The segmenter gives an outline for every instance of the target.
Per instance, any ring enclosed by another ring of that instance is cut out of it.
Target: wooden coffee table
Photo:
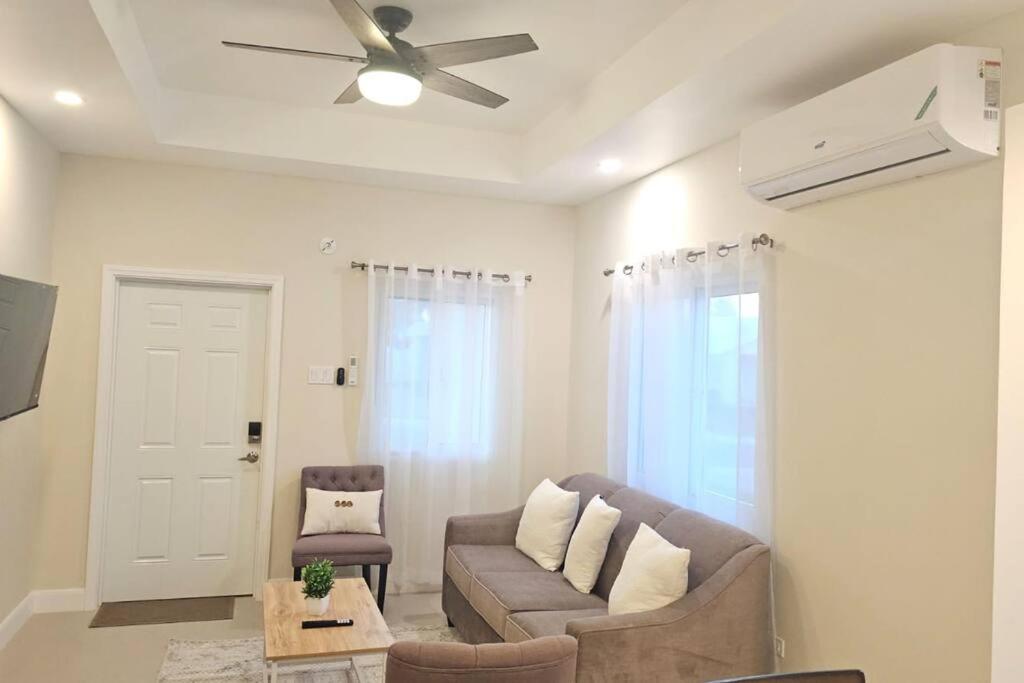
[[[360,578],[336,579],[327,613],[316,617],[307,615],[300,582],[277,580],[266,582],[263,591],[263,606],[265,645],[265,677],[273,683],[277,681],[279,662],[301,664],[325,661],[349,661],[356,680],[361,680],[359,670],[352,656],[379,653],[385,653],[394,640],[364,580]],[[302,630],[301,621],[315,619],[338,619],[349,618],[354,622],[352,626]]]

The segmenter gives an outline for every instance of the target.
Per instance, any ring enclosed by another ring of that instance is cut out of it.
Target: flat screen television
[[[57,287],[0,274],[0,421],[38,407],[40,392],[56,301]]]

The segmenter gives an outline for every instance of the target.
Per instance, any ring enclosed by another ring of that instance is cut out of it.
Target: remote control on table
[[[311,620],[303,621],[301,625],[302,629],[324,628],[350,626],[354,625],[352,619],[329,619],[327,620]]]

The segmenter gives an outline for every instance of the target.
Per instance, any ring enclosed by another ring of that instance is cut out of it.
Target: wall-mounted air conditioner
[[[1000,143],[1000,87],[1002,52],[998,49],[937,44],[744,129],[741,135],[741,182],[753,196],[771,205],[790,208],[913,177],[997,157]]]

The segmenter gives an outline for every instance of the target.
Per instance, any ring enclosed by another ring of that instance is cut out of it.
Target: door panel
[[[230,552],[231,524],[234,480],[228,477],[199,477],[199,537],[196,557],[200,559],[226,559]]]
[[[139,478],[138,483],[138,516],[135,561],[148,562],[167,562],[170,558],[170,535],[172,512],[173,488],[173,480],[169,478]]]
[[[173,448],[177,421],[177,396],[180,367],[180,351],[176,349],[160,349],[146,348],[145,353],[145,369],[143,394],[143,423],[140,447],[146,448],[163,447]]]
[[[239,368],[238,353],[233,351],[206,351],[205,368],[205,387],[203,404],[201,409],[203,428],[202,446],[208,448],[229,448],[236,445],[235,438],[239,421],[245,419],[240,415],[239,392]]]
[[[260,463],[239,461],[250,449],[246,440],[248,420],[261,420],[266,326],[267,292],[242,288],[134,283],[120,286],[116,338],[111,449],[101,600],[112,601],[245,594],[252,592]]]

